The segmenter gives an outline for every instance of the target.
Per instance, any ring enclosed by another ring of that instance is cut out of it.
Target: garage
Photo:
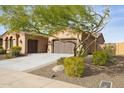
[[[68,42],[64,43],[58,40],[53,40],[53,53],[65,53],[72,54],[73,53],[74,45],[73,43]],[[72,41],[76,42],[76,39],[70,39],[72,38],[68,39],[64,39],[61,41]]]
[[[29,38],[28,43],[28,53],[37,53],[38,51],[38,40],[30,40]]]

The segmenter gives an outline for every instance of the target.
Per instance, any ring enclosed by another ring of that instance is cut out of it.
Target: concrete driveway
[[[0,61],[0,68],[16,70],[17,71],[25,71],[27,72],[32,70],[35,69],[45,66],[54,62],[61,57],[64,57],[71,56],[71,54],[60,54],[46,53],[39,53],[35,54],[29,54],[28,56],[15,58],[11,59],[3,60]]]
[[[35,75],[23,72],[12,70],[8,69],[4,69],[0,68],[0,88],[82,88],[82,86],[71,84],[69,83],[56,80],[47,78],[45,77]]]

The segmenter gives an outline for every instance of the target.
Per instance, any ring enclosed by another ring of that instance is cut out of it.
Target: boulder
[[[93,56],[91,55],[89,55],[85,57],[85,59],[86,63],[91,64],[92,62]]]
[[[55,72],[63,71],[64,70],[64,66],[62,65],[58,65],[56,66],[55,66],[51,69]]]

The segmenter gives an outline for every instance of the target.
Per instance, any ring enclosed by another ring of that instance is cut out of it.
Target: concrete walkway
[[[46,78],[43,77],[30,74],[24,72],[16,71],[8,69],[1,69],[0,67],[0,87],[3,88],[59,88],[57,87],[62,88],[81,88],[81,86],[75,85],[68,83],[55,80]]]
[[[0,63],[0,68],[5,68],[14,70],[19,71],[28,71],[32,70],[36,68],[39,68],[52,63],[54,62],[61,57],[72,56],[69,54],[59,54],[45,53],[40,53],[36,54],[29,54],[28,56],[15,58],[13,59],[1,60]]]

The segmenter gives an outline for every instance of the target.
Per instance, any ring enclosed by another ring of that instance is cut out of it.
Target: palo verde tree
[[[96,36],[95,35],[101,31],[104,27],[107,22],[107,20],[109,16],[109,9],[106,7],[103,12],[102,14],[97,13],[92,7],[93,6],[86,6],[82,5],[78,6],[70,5],[72,6],[63,6],[65,5],[59,6],[51,6],[47,5],[49,6],[1,6],[0,9],[2,12],[2,13],[0,17],[0,21],[1,25],[4,25],[7,30],[10,31],[21,31],[34,32],[49,36],[51,36],[55,37],[54,35],[55,33],[67,28],[68,28],[72,29],[72,33],[76,33],[77,37],[77,42],[69,41],[64,42],[60,39],[58,39],[64,43],[69,42],[74,44],[75,45],[74,50],[74,56],[81,56],[85,54],[88,49],[93,43],[97,41],[98,37]],[[96,38],[92,41],[86,46],[85,45],[85,44],[87,41],[91,36],[91,35],[95,37]],[[84,33],[85,33],[89,34],[84,38]]]

